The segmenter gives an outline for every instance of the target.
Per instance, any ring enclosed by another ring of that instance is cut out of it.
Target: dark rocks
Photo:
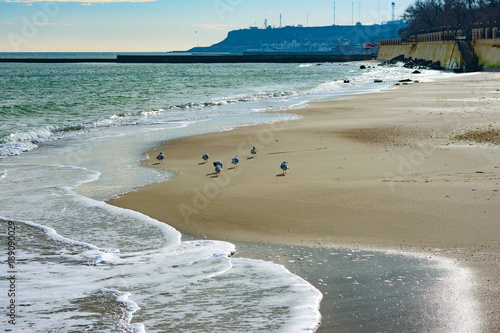
[[[404,63],[403,67],[411,69],[417,69],[415,70],[421,69],[444,70],[439,61],[434,62],[431,60],[419,59],[405,58],[403,54],[383,63],[378,66],[393,65],[399,62],[403,62]]]
[[[361,69],[366,69],[366,66],[365,65],[361,65],[360,68]]]

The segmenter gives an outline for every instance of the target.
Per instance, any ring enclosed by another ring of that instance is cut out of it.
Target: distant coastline
[[[399,29],[407,26],[403,21],[395,21],[380,25],[363,25],[359,22],[355,25],[341,25],[306,27],[300,26],[287,26],[280,28],[272,28],[268,26],[264,29],[253,28],[230,31],[224,40],[208,47],[198,47],[192,48],[187,52],[220,52],[233,53],[256,52],[262,51],[266,52],[283,51],[301,51],[315,52],[327,50],[335,54],[364,54],[363,43],[378,43],[381,38],[397,38]]]

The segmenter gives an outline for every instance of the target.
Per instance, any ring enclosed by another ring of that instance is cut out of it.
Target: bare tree
[[[428,31],[434,31],[450,27],[456,29],[462,29],[469,30],[479,25],[484,26],[498,26],[500,23],[500,0],[418,0],[408,7],[403,15],[403,19],[410,24],[406,29],[401,30],[401,34],[405,35]]]
[[[443,4],[441,0],[417,0],[414,5],[411,5],[408,7],[403,15],[403,20],[410,22],[414,25],[414,30],[420,30],[431,29],[435,28],[437,23],[442,17],[444,11]]]

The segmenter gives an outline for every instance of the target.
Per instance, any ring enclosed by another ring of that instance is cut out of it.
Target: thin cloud
[[[75,24],[71,24],[57,23],[52,23],[48,22],[50,23],[34,23],[35,25],[40,26],[75,26]]]
[[[225,30],[233,28],[242,27],[242,25],[235,25],[217,24],[202,24],[200,25],[203,29],[210,30]]]
[[[126,2],[131,3],[152,2],[157,1],[155,0],[85,0],[32,0],[0,0],[0,2],[15,3],[24,3],[31,4],[29,3],[48,2],[53,2],[80,3],[84,4],[99,3],[124,3]]]

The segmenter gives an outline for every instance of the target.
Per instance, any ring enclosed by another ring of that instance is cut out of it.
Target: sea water
[[[184,240],[174,228],[136,212],[107,205],[105,200],[147,184],[168,179],[172,175],[165,171],[143,168],[144,152],[170,139],[203,133],[228,130],[235,127],[294,119],[293,108],[310,101],[335,99],[340,96],[388,89],[400,79],[430,80],[453,74],[424,70],[418,76],[403,67],[379,67],[374,64],[364,64],[368,69],[360,70],[360,63],[314,64],[115,64],[111,63],[39,64],[2,63],[0,67],[0,209],[1,232],[6,240],[2,245],[2,277],[0,281],[1,326],[14,331],[39,332],[181,332],[292,332],[316,330],[321,320],[319,305],[325,293],[320,287],[291,272],[283,265],[261,260],[231,257],[238,250],[234,244],[210,240]],[[366,254],[390,275],[395,266],[382,263],[388,254]],[[349,265],[338,261],[331,269],[348,274]],[[372,273],[360,273],[356,281],[370,280]],[[349,322],[356,327],[356,318],[338,318],[339,323]],[[272,110],[290,110],[281,114],[264,113]],[[110,55],[83,54],[82,57],[106,57]],[[448,327],[445,319],[433,327]],[[359,304],[368,304],[357,294]],[[373,83],[378,78],[384,83]]]

